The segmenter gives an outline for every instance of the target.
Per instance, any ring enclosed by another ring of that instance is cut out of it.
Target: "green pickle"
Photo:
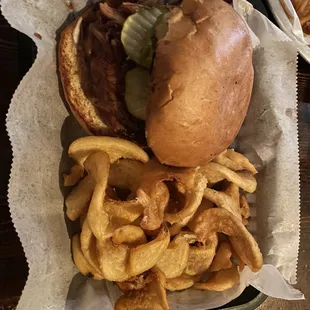
[[[145,120],[146,116],[147,95],[148,91],[148,86],[150,78],[150,74],[148,70],[139,66],[127,72],[125,80],[125,99],[127,106],[129,112],[138,119]]]
[[[146,10],[142,10],[137,13],[133,14],[127,18],[123,26],[121,36],[121,40],[128,57],[134,61],[138,64],[149,69],[151,68],[155,46],[156,41],[155,36],[155,28],[158,17],[164,13],[157,8],[153,7],[153,8]]]

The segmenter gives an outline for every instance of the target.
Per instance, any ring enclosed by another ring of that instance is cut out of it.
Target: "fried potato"
[[[204,245],[200,246],[191,246],[190,245],[188,262],[185,270],[185,274],[190,275],[197,275],[207,271],[211,264],[213,260],[215,255],[218,242],[218,237],[216,233],[215,233],[209,237],[208,240],[206,240]]]
[[[130,189],[134,194],[140,185],[143,171],[144,164],[138,161],[130,159],[120,159],[111,165],[110,170],[108,181],[109,186],[113,187],[117,187],[123,189]]]
[[[138,290],[134,290],[125,292],[125,294],[118,299],[115,304],[115,310],[128,310],[139,309],[162,310],[168,310],[169,308],[166,295],[166,291],[157,275],[153,273],[148,276],[151,278],[149,282],[142,289]]]
[[[64,187],[73,186],[83,177],[84,173],[84,169],[82,166],[78,165],[74,165],[71,169],[69,174],[65,174],[63,175],[64,179]]]
[[[95,152],[97,153],[90,154],[85,161],[84,166],[90,176],[94,179],[96,183],[90,204],[87,217],[88,222],[91,229],[97,239],[102,240],[103,232],[101,228],[107,226],[109,222],[109,220],[106,214],[102,208],[102,204],[105,198],[107,183],[109,174],[109,170],[110,164],[108,155],[104,152]]]
[[[131,249],[129,258],[128,267],[129,273],[133,276],[140,274],[146,271],[154,266],[158,261],[168,246],[170,241],[170,235],[168,229],[164,227],[159,234],[157,238],[147,243]]]
[[[88,175],[81,180],[76,187],[72,190],[68,196],[65,201],[66,209],[66,214],[70,220],[74,221],[80,216],[86,213],[95,187],[95,182],[92,177]]]
[[[109,162],[108,155],[102,151],[89,155],[84,164],[85,168],[96,182],[96,184],[90,204],[87,217],[90,228],[97,239],[101,241],[112,236],[114,230],[123,225],[131,223],[141,215],[143,211],[143,207],[135,200],[127,201],[116,201],[105,197],[109,173]]]
[[[150,272],[146,272],[144,273],[130,278],[126,281],[120,282],[116,282],[119,288],[122,292],[135,290],[139,290],[145,287],[152,279],[153,278],[149,276]]]
[[[243,155],[237,152],[236,152],[232,149],[228,149],[213,159],[212,162],[214,162],[222,165],[234,171],[239,171],[246,170],[252,173],[252,174],[256,174],[258,172],[257,171],[253,164],[251,164],[249,160]]]
[[[115,281],[120,282],[128,280],[131,276],[127,269],[127,264],[130,252],[130,248],[125,244],[115,244],[111,239],[107,239],[103,241],[97,240],[97,250],[100,267],[101,272],[106,279],[110,281]]]
[[[221,242],[217,250],[216,254],[209,269],[207,270],[210,272],[214,272],[218,271],[222,269],[227,269],[232,267],[231,257],[232,255],[232,250],[231,245],[227,242]]]
[[[238,269],[236,265],[233,265],[231,268],[218,271],[212,274],[210,278],[206,282],[202,283],[198,283],[194,284],[194,288],[202,290],[219,291],[223,291],[231,288],[240,282],[240,277]]]
[[[250,210],[249,205],[245,196],[243,195],[241,195],[240,198],[240,212],[242,216],[244,219],[248,219],[250,216]]]
[[[189,252],[189,245],[187,239],[182,236],[176,236],[173,240],[165,250],[158,261],[155,266],[164,274],[166,278],[174,278],[180,276],[183,272],[188,262]]]
[[[81,252],[81,247],[80,238],[79,234],[77,234],[72,237],[71,244],[73,259],[74,262],[76,266],[83,275],[87,275],[90,273],[93,275],[94,279],[100,280],[104,278],[99,274],[98,274],[96,270],[92,268],[92,267],[89,263],[84,256],[82,250]]]
[[[196,275],[192,276],[184,274],[180,276],[175,278],[169,279],[165,279],[164,285],[165,289],[169,290],[170,291],[178,291],[190,288],[191,287],[197,282],[201,279],[201,275]]]
[[[124,225],[129,224],[133,222],[143,214],[143,206],[136,200],[122,201],[118,201],[106,198],[103,202],[96,202],[99,204],[94,209],[89,208],[88,217],[92,214],[93,221],[91,225],[91,229],[94,234],[98,240],[103,241],[104,239],[112,237],[114,231]]]
[[[185,226],[196,212],[202,201],[204,193],[207,183],[207,179],[201,174],[197,171],[194,182],[193,187],[186,190],[185,195],[185,204],[183,208],[178,212],[171,214],[165,213],[165,220],[172,224],[177,223],[181,225]]]
[[[175,168],[162,165],[154,160],[150,160],[145,166],[145,172],[142,179],[141,186],[138,190],[137,194],[141,202],[145,206],[144,217],[141,223],[141,227],[147,230],[155,230],[160,226],[164,218],[164,211],[168,204],[169,200],[169,192],[167,186],[163,183],[166,181],[172,181],[176,180],[188,188],[192,188],[194,185],[194,181],[196,173],[195,169],[187,168]]]
[[[205,188],[204,193],[204,198],[209,200],[214,203],[217,207],[223,208],[232,213],[238,218],[241,220],[240,204],[239,199],[239,189],[237,185],[233,183],[230,183],[225,191],[217,191],[209,188]]]
[[[203,212],[192,220],[188,225],[191,230],[195,233],[200,241],[203,241],[216,232],[221,232],[229,236],[229,239],[234,250],[244,263],[248,265],[252,271],[256,272],[262,268],[262,255],[258,246],[255,240],[239,219],[234,216],[231,212],[221,208],[213,208]]]
[[[96,243],[96,239],[89,227],[87,219],[86,219],[83,224],[81,234],[80,233],[81,251],[82,251],[85,258],[92,267],[96,272],[97,274],[101,274],[99,263],[97,256]]]
[[[242,189],[247,192],[252,193],[256,190],[257,184],[255,177],[251,174],[247,172],[235,172],[226,167],[214,162],[209,162],[208,164],[200,168],[201,173],[205,175],[210,183],[216,183],[225,179],[235,184]]]
[[[125,243],[130,246],[136,246],[147,243],[146,237],[144,232],[140,227],[132,225],[126,225],[120,227],[113,232],[112,241],[116,244],[120,244]]]
[[[184,230],[179,232],[178,236],[184,238],[187,242],[188,244],[192,244],[196,242],[198,239],[196,235],[192,232],[188,230]]]
[[[88,137],[83,137],[76,140],[70,145],[68,152],[69,156],[75,160],[79,165],[83,166],[84,162],[89,155],[99,151],[107,152],[111,164],[115,162],[120,158],[133,159],[146,163],[149,159],[148,155],[137,145],[129,141],[123,139],[111,137],[95,136],[86,136]]]
[[[167,186],[163,183],[158,183],[151,186],[151,190],[147,190],[149,196],[145,191],[145,186],[137,190],[137,198],[139,203],[144,207],[143,216],[140,224],[143,229],[150,230],[154,230],[158,229],[161,225],[163,221],[164,215],[164,211],[168,203],[169,199],[169,192]]]

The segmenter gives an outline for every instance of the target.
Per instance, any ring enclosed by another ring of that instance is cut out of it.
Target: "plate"
[[[283,9],[281,4],[279,0],[266,0],[267,3],[278,25],[286,35],[294,41],[299,52],[304,59],[309,63],[310,63],[310,49],[307,44],[306,44],[293,34],[291,30],[292,26],[290,21]]]

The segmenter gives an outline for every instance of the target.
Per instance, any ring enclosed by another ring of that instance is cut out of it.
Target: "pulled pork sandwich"
[[[95,135],[117,135],[142,144],[144,136],[148,144],[161,163],[175,166],[192,167],[203,165],[225,150],[232,142],[239,131],[247,112],[253,84],[252,47],[247,27],[244,22],[229,4],[222,0],[184,0],[181,5],[163,5],[146,0],[142,3],[119,2],[115,3],[105,2],[95,4],[85,10],[83,14],[63,31],[59,45],[59,71],[65,95],[73,114],[88,133]]]

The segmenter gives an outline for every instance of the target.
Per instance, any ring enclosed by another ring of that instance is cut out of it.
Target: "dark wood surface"
[[[1,162],[0,185],[0,309],[13,309],[17,302],[24,286],[29,271],[22,247],[11,220],[7,200],[7,186],[11,161],[11,147],[5,129],[5,117],[12,96],[21,79],[31,65],[35,53],[35,49],[30,40],[10,27],[1,15],[0,18],[0,111],[0,156]],[[298,272],[298,286],[310,300],[310,273],[309,269],[310,259],[310,144],[310,65],[299,57],[298,91],[299,95],[299,136],[301,179],[301,203],[302,207],[301,220],[301,239]],[[310,309],[310,301],[286,301],[270,298],[258,309],[298,309]]]

